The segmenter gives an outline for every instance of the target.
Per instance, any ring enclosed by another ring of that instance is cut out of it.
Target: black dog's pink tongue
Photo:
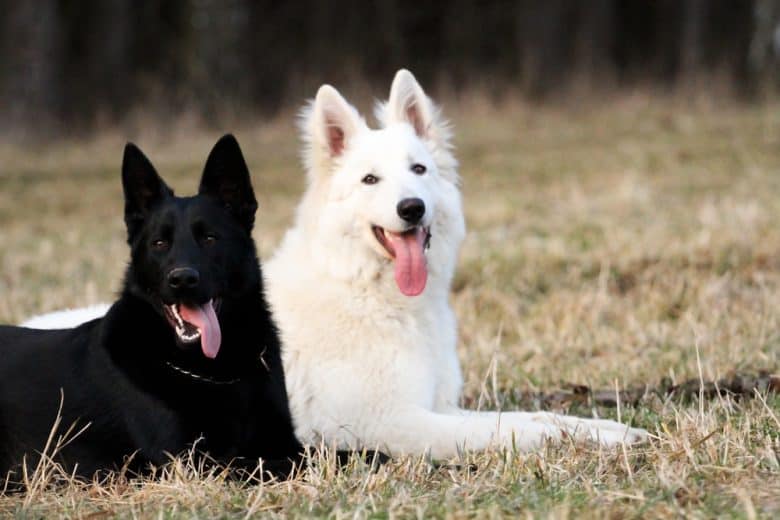
[[[395,280],[401,292],[407,296],[416,296],[423,292],[427,281],[427,264],[424,252],[426,233],[424,229],[418,227],[412,231],[404,233],[393,233],[389,232],[386,234],[392,244],[395,254]]]
[[[180,312],[182,319],[196,327],[200,333],[200,339],[202,351],[205,356],[211,359],[217,357],[221,342],[221,329],[211,300],[205,304],[200,306],[193,306],[180,304]]]

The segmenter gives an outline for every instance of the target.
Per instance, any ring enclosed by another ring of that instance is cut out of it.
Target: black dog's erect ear
[[[258,207],[251,183],[249,172],[239,145],[234,136],[226,133],[215,145],[210,153],[206,163],[200,184],[199,193],[211,196],[218,200],[244,227],[249,232],[253,228],[255,213]]]
[[[162,200],[173,195],[173,191],[164,183],[149,160],[138,147],[131,143],[127,143],[125,147],[122,168],[122,180],[125,199],[125,219],[129,236],[132,236],[152,208]]]

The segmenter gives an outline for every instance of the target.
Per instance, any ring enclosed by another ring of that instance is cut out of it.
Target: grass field
[[[598,105],[537,108],[522,106],[445,108],[455,125],[469,231],[451,297],[460,321],[460,354],[466,381],[464,400],[476,407],[513,409],[521,392],[554,391],[572,383],[607,389],[690,379],[714,380],[733,371],[780,370],[780,105],[749,106],[636,96]],[[730,397],[682,401],[650,394],[634,406],[607,407],[578,404],[570,412],[620,418],[654,432],[650,444],[609,452],[587,445],[564,444],[533,454],[493,453],[463,455],[473,470],[434,466],[424,459],[401,459],[374,471],[357,462],[339,473],[326,459],[294,481],[246,487],[195,472],[181,460],[162,481],[75,485],[51,490],[42,485],[23,495],[0,497],[0,513],[31,517],[69,516],[234,517],[257,514],[351,517],[497,517],[501,516],[604,517],[780,517],[780,396],[759,393],[738,399]],[[34,313],[110,300],[118,287],[126,260],[119,168],[125,136],[112,133],[92,140],[25,147],[0,144],[0,322],[17,322]],[[235,129],[249,163],[260,204],[255,235],[262,257],[267,258],[290,222],[304,183],[291,118],[281,122]],[[178,193],[193,192],[216,133],[176,130],[169,133],[139,133],[136,140]]]

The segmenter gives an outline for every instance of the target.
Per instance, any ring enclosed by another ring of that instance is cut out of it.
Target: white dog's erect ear
[[[322,85],[318,91],[315,99],[307,104],[301,112],[299,123],[304,143],[303,157],[310,179],[316,179],[333,171],[334,160],[342,156],[357,132],[368,127],[365,122],[358,113],[356,109],[347,102],[336,89],[329,85]]]
[[[458,183],[457,162],[452,153],[451,135],[451,128],[448,122],[442,117],[439,109],[425,93],[411,72],[405,69],[401,69],[396,74],[392,83],[389,100],[385,103],[378,103],[375,108],[375,114],[380,123],[385,126],[395,123],[407,123],[411,125],[417,136],[426,141],[432,151],[441,175],[454,183]]]
[[[336,89],[329,85],[323,85],[319,89],[314,102],[312,115],[314,127],[310,129],[315,133],[314,140],[325,146],[327,154],[331,157],[338,157],[342,155],[350,140],[358,130],[362,122],[357,112],[341,95]]]
[[[425,93],[411,72],[405,69],[400,69],[396,74],[391,86],[390,95],[386,108],[386,114],[387,122],[407,122],[413,127],[417,135],[422,138],[431,138],[431,126],[434,122],[435,116],[435,109],[431,101]]]

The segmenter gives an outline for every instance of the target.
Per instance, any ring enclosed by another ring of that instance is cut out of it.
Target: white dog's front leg
[[[547,439],[556,440],[562,437],[562,430],[560,426],[539,421],[529,420],[515,420],[506,422],[497,414],[443,414],[430,411],[420,407],[409,407],[393,415],[393,422],[377,437],[383,440],[374,445],[383,445],[392,454],[416,454],[429,452],[433,458],[441,459],[455,456],[460,450],[471,451],[483,450],[491,446],[513,447],[521,451],[529,451],[540,448]]]
[[[559,428],[576,439],[588,440],[600,443],[605,446],[611,446],[622,443],[630,444],[646,440],[648,434],[646,430],[638,428],[633,428],[615,421],[600,419],[591,419],[562,415],[549,412],[502,412],[488,411],[482,412],[458,409],[451,413],[472,417],[489,417],[501,423],[503,428],[511,428],[522,427],[529,422],[554,426]]]

